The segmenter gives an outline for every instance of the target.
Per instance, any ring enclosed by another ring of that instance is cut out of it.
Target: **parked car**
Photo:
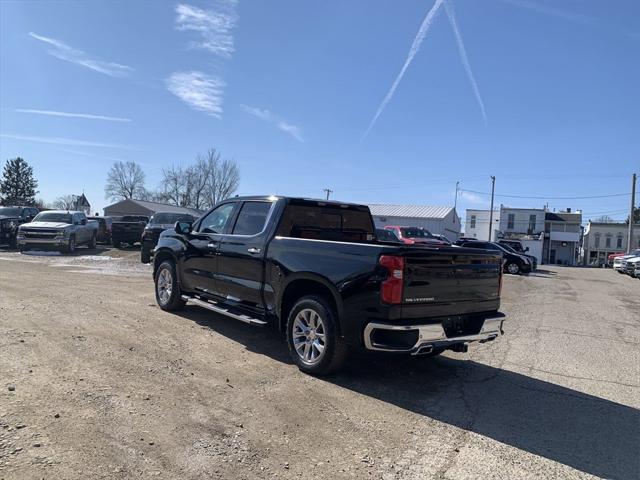
[[[605,267],[610,268],[611,268],[615,258],[626,255],[626,252],[617,252],[615,253],[609,254],[607,257],[607,261],[604,265]]]
[[[637,279],[640,279],[640,262],[637,262],[635,266],[634,275]]]
[[[174,229],[163,231],[153,252],[153,271],[157,304],[164,310],[178,310],[188,302],[252,325],[270,325],[286,334],[289,350],[294,363],[305,373],[321,375],[339,369],[351,349],[385,352],[401,352],[414,355],[435,355],[447,349],[466,351],[470,342],[494,340],[502,334],[503,314],[499,313],[501,281],[501,257],[497,252],[451,247],[428,249],[379,242],[376,238],[374,224],[368,207],[331,201],[265,196],[229,199],[217,205],[194,223],[177,222]]]
[[[613,269],[619,273],[625,273],[622,269],[623,262],[628,258],[631,258],[640,255],[640,249],[635,249],[625,255],[615,257],[613,263]]]
[[[434,238],[439,240],[447,244],[448,245],[452,245],[452,243],[446,236],[439,234],[435,234],[431,233]]]
[[[39,213],[30,223],[23,224],[18,227],[17,240],[18,249],[22,251],[35,247],[39,249],[55,249],[72,254],[78,245],[86,245],[91,249],[96,248],[98,223],[87,219],[85,213],[80,211],[50,210]]]
[[[387,226],[384,226],[385,229],[393,231],[398,238],[405,244],[412,245],[416,244],[417,245],[434,246],[434,247],[447,245],[447,243],[440,240],[435,237],[426,229],[419,227],[388,226]]]
[[[524,253],[524,252],[529,250],[529,248],[522,249],[522,245],[520,244],[520,250],[513,248],[510,243],[503,243],[503,241],[500,241],[497,243],[512,253],[527,257],[529,259],[532,266],[532,270],[537,270],[537,257]]]
[[[98,223],[97,242],[100,243],[111,244],[112,240],[112,231],[113,219],[107,216],[103,217],[97,216],[88,217],[88,221],[95,221]]]
[[[640,263],[640,256],[632,256],[634,257],[627,258],[623,261],[620,269],[621,273],[625,273],[631,276],[635,276],[635,268],[639,261]]]
[[[174,228],[176,222],[180,221],[187,222],[191,222],[195,221],[195,217],[189,214],[165,212],[157,212],[150,218],[149,222],[145,227],[142,234],[141,251],[141,263],[150,263],[151,257],[151,252],[156,245],[161,232],[167,229]]]
[[[148,216],[127,215],[113,220],[112,227],[112,242],[114,247],[120,248],[122,244],[127,244],[132,246],[136,243],[140,243],[142,240],[142,234],[149,220]]]
[[[16,248],[16,239],[18,228],[20,225],[31,221],[39,212],[38,208],[23,206],[6,206],[4,207],[0,207],[0,246],[8,246],[11,248]]]
[[[383,242],[399,243],[403,243],[396,235],[392,230],[386,229],[382,229],[378,228],[375,230],[378,241]]]
[[[467,248],[483,249],[501,253],[504,259],[504,271],[511,274],[529,273],[532,269],[532,265],[529,259],[526,257],[509,250],[503,245],[496,242],[466,241],[459,241],[455,244]]]

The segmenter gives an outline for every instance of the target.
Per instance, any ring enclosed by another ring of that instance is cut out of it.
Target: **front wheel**
[[[294,305],[289,314],[287,325],[287,341],[291,357],[300,370],[311,375],[327,375],[341,368],[346,359],[347,347],[338,337],[337,320],[337,314],[324,297],[317,295],[310,295],[301,298]]]
[[[513,262],[511,262],[507,264],[505,268],[508,273],[513,274],[515,275],[520,273],[520,267],[517,263]]]
[[[146,264],[150,263],[151,260],[150,255],[150,251],[144,248],[144,244],[141,248],[141,263],[145,263]]]
[[[175,265],[172,261],[166,259],[158,268],[155,275],[155,290],[156,300],[161,309],[167,311],[179,310],[184,307],[185,302],[181,297],[181,291],[178,284]]]
[[[65,252],[70,254],[75,252],[76,247],[76,243],[75,236],[71,235],[69,239],[67,245],[64,249]]]

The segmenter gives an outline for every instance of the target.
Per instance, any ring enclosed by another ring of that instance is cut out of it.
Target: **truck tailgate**
[[[421,318],[446,315],[459,315],[479,312],[496,311],[499,307],[502,256],[487,252],[479,252],[478,250],[449,247],[451,248],[429,249],[415,248],[407,249],[403,255],[405,260],[402,311],[402,318]]]

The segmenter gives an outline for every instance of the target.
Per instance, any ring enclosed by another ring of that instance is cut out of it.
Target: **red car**
[[[438,246],[447,246],[447,243],[437,238],[426,229],[419,227],[391,226],[386,226],[385,229],[393,231],[400,240],[405,244],[413,245]]]
[[[608,256],[608,263],[613,263],[614,259],[617,257],[626,255],[626,252],[616,252],[618,253],[613,253],[609,255]]]

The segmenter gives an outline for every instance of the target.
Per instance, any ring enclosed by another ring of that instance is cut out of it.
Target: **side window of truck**
[[[261,232],[264,228],[268,214],[273,203],[267,202],[262,202],[250,201],[244,203],[238,215],[232,234],[237,235],[255,235]]]
[[[200,233],[223,233],[235,207],[235,203],[232,202],[221,205],[207,215],[200,223],[198,229]]]

